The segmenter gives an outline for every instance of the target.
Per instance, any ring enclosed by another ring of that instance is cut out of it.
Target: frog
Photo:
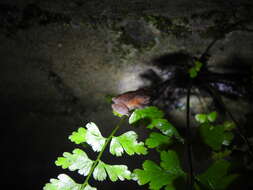
[[[129,91],[121,94],[117,96],[112,98],[112,103],[113,101],[112,107],[113,111],[122,115],[126,115],[129,116],[131,111],[135,109],[140,109],[145,107],[149,105],[150,104],[151,96],[149,95],[149,91],[148,91],[145,89],[140,89],[133,91]]]

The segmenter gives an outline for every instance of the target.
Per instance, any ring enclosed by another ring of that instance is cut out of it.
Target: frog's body
[[[143,89],[139,89],[141,90],[131,91],[127,92],[119,95],[113,98],[112,99],[113,102],[112,107],[114,111],[123,115],[129,115],[129,112],[135,109],[142,108],[146,106],[150,103],[150,96],[149,96],[147,91]]]

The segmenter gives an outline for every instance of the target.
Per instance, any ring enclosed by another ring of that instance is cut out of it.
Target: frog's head
[[[116,103],[116,99],[118,98],[114,97],[110,100],[112,100],[112,102]]]
[[[129,115],[129,110],[127,106],[123,104],[119,103],[115,103],[111,105],[113,106],[112,107],[113,111],[114,111],[122,115]]]

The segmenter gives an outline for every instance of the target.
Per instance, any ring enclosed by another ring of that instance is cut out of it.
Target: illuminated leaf
[[[70,141],[75,143],[78,144],[86,142],[86,129],[81,127],[82,128],[79,128],[77,132],[73,132],[72,135],[69,136]]]
[[[227,188],[232,181],[238,177],[238,175],[236,174],[232,174],[228,175],[228,170],[230,166],[230,164],[228,161],[222,160],[218,160],[212,165],[202,174],[198,176],[197,177],[197,178],[200,182],[202,184],[207,188],[210,190],[222,190],[227,189]]]
[[[131,172],[129,171],[127,166],[125,165],[110,165],[106,164],[105,167],[109,177],[112,182],[113,180],[113,182],[118,180],[118,179],[122,181],[125,179],[126,179],[130,180],[131,178]]]
[[[108,174],[109,177],[112,182],[117,181],[119,178],[122,182],[125,179],[131,180],[131,173],[128,169],[126,165],[113,165],[105,164],[104,162],[100,161],[99,162],[94,171],[93,174],[94,179],[101,181],[105,180]]]
[[[58,157],[56,161],[55,162],[56,165],[59,166],[60,166],[64,169],[68,168],[71,164],[71,163],[70,159],[68,159],[66,158],[70,156],[67,154],[71,154],[66,152],[62,155],[64,155],[67,157]]]
[[[94,179],[99,180],[97,181],[101,181],[105,180],[107,175],[105,169],[105,165],[104,163],[100,161],[96,167],[93,172],[93,175]]]
[[[97,188],[91,187],[88,183],[83,190],[97,190]]]
[[[43,190],[80,190],[80,189],[82,185],[77,183],[67,175],[65,174],[60,174],[58,177],[58,179],[50,179],[50,183],[48,183],[44,186]],[[97,189],[88,185],[83,189],[86,190],[95,190]]]
[[[207,117],[210,122],[214,122],[216,120],[217,116],[217,112],[212,112],[208,114]]]
[[[195,117],[196,121],[198,121],[200,123],[205,123],[207,120],[208,119],[206,114],[196,114]]]
[[[184,140],[179,134],[176,128],[169,122],[165,119],[153,119],[149,125],[146,127],[151,129],[155,128],[159,129],[163,134],[170,137],[175,136],[175,138],[179,140],[180,142],[184,142]]]
[[[154,129],[152,128],[156,128],[158,129],[164,134],[170,137],[175,136],[178,140],[182,142],[184,141],[182,137],[179,134],[174,126],[169,122],[165,119],[162,117],[164,117],[164,113],[162,111],[155,107],[147,107],[143,109],[138,109],[133,112],[129,119],[129,123],[131,124],[136,122],[142,119],[146,119],[150,120],[150,124],[147,125],[147,128]]]
[[[199,123],[214,122],[216,120],[217,116],[217,112],[212,112],[208,114],[196,114],[195,118],[197,122],[198,121]]]
[[[117,156],[121,156],[122,155],[124,151],[128,154],[130,155],[137,154],[143,154],[143,155],[147,154],[147,150],[143,142],[137,142],[137,134],[133,131],[129,131],[117,137],[113,137],[111,142],[110,145],[110,153]]]
[[[147,107],[143,109],[136,109],[131,115],[129,119],[129,124],[132,124],[142,119],[150,119],[150,120],[154,119],[163,118],[164,114],[162,111],[155,107],[151,106],[152,107]]]
[[[95,123],[91,122],[85,125],[86,129],[84,128],[79,128],[77,132],[73,132],[72,135],[69,136],[69,139],[73,142],[77,144],[83,143],[85,142],[90,145],[95,152],[97,152],[101,151],[102,148],[105,143],[106,139],[101,134],[98,128]]]
[[[118,139],[117,137],[113,137],[110,144],[110,153],[117,156],[121,156],[123,154],[124,150],[122,146],[118,140]]]
[[[143,164],[143,170],[139,169],[134,169],[134,173],[136,176],[139,185],[143,185],[147,183],[149,183],[149,189],[154,190],[158,190],[162,188],[164,186],[166,186],[166,189],[174,189],[173,182],[173,181],[179,177],[181,177],[185,176],[185,175],[184,171],[180,167],[178,158],[175,152],[173,151],[165,151],[161,152],[161,166],[157,165],[154,161],[146,160]]]
[[[103,137],[100,132],[98,128],[95,123],[91,122],[86,125],[87,130],[86,135],[86,140],[88,144],[92,146],[92,149],[96,152],[97,152],[101,151],[104,144],[105,144],[106,138]]]
[[[148,138],[146,139],[145,143],[148,147],[149,148],[154,148],[159,146],[163,144],[167,144],[171,143],[171,139],[167,136],[160,134],[161,133],[152,132]]]
[[[63,157],[58,157],[58,158],[55,163],[57,166],[61,166],[64,169],[69,168],[70,171],[73,171],[78,170],[78,173],[82,175],[87,176],[92,166],[93,162],[93,161],[89,159],[86,153],[80,149],[74,149],[73,152],[73,154],[66,152],[63,153]]]

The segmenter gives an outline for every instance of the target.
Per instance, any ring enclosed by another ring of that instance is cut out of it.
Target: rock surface
[[[106,101],[105,95],[116,94],[135,89],[146,83],[138,77],[142,72],[152,67],[148,64],[152,58],[168,53],[185,51],[195,56],[201,55],[213,39],[217,39],[216,43],[210,50],[210,65],[214,66],[231,62],[236,58],[246,64],[252,64],[253,56],[253,44],[252,3],[247,0],[238,2],[230,1],[222,2],[218,1],[194,0],[190,1],[184,0],[171,1],[165,0],[150,1],[138,0],[131,1],[127,0],[116,1],[110,0],[105,3],[99,0],[84,1],[80,0],[71,1],[67,0],[46,0],[37,2],[36,0],[15,0],[0,4],[0,54],[2,65],[0,72],[0,99],[3,136],[0,141],[3,148],[2,153],[7,159],[4,169],[5,181],[6,185],[11,185],[11,189],[42,189],[43,185],[52,177],[56,177],[60,171],[52,162],[65,151],[71,151],[73,146],[67,139],[68,135],[78,127],[90,121],[97,123],[105,136],[117,121],[111,113],[111,106]],[[119,183],[117,188],[142,189],[134,183]],[[97,189],[112,189],[114,184],[110,183],[105,187],[100,183]],[[25,180],[24,184],[13,184],[16,179]],[[133,158],[126,157],[118,162],[125,163]],[[109,155],[105,155],[105,160],[110,160]],[[143,133],[143,129],[137,129],[138,133]],[[179,121],[184,116],[179,114]],[[122,128],[121,132],[130,128]]]

